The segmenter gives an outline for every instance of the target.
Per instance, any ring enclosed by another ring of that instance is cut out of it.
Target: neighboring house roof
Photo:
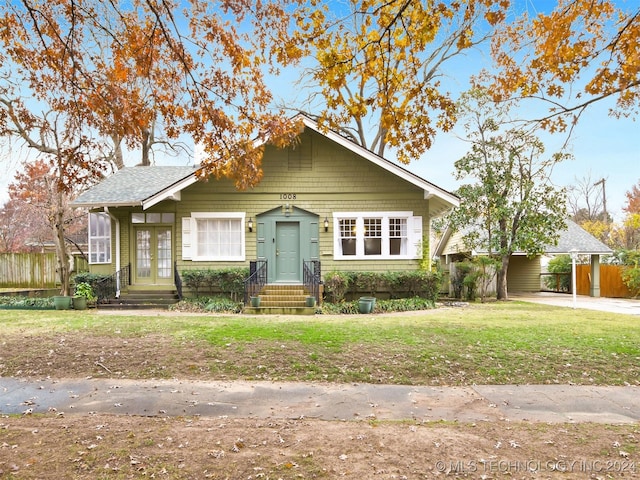
[[[566,220],[567,228],[559,232],[559,237],[556,245],[549,245],[544,248],[544,252],[551,255],[564,254],[569,254],[573,250],[577,250],[578,254],[605,255],[610,254],[614,251],[574,222],[570,220]],[[439,256],[447,254],[464,253],[469,253],[472,255],[485,255],[489,252],[485,250],[476,250],[469,252],[464,245],[462,241],[465,232],[453,232],[448,226],[435,248],[435,256]],[[514,252],[514,255],[524,255],[526,252]]]
[[[551,245],[545,248],[545,253],[550,254],[569,254],[573,248],[581,254],[610,254],[614,251],[585,230],[573,221],[567,219],[567,229],[563,230],[560,234],[557,245]]]
[[[97,185],[82,194],[73,202],[73,206],[95,208],[101,207],[138,206],[147,209],[165,199],[179,199],[181,190],[198,181],[196,174],[197,167],[186,167],[150,166],[148,167],[131,167],[120,170]],[[313,120],[305,115],[300,114],[293,118],[294,121],[301,121],[305,126],[391,173],[424,190],[424,198],[430,200],[430,211],[432,215],[437,215],[459,205],[459,198],[454,194],[447,191],[374,153],[331,130],[325,131]]]

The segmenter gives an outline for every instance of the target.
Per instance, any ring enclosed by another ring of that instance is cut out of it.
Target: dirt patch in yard
[[[389,344],[384,349],[354,344],[337,350],[323,348],[315,352],[310,346],[289,341],[286,345],[266,341],[223,345],[214,345],[198,340],[180,340],[158,334],[123,338],[67,332],[59,335],[7,335],[0,342],[0,376],[66,378],[70,377],[141,378],[179,378],[204,380],[219,379],[283,380],[304,381],[317,377],[317,371],[325,372],[322,381],[363,381],[369,383],[415,383],[415,371],[428,375],[430,384],[455,384],[460,382],[459,373],[452,368],[435,371],[440,367],[430,366],[428,371],[422,359],[407,359],[402,351]],[[404,378],[400,365],[412,370],[412,379]]]
[[[487,423],[473,424],[357,421],[333,422],[314,420],[132,417],[99,415],[67,416],[52,412],[46,415],[0,418],[0,478],[45,479],[63,478],[92,479],[100,478],[223,479],[367,478],[398,479],[449,477],[478,478],[636,478],[640,475],[636,463],[639,432],[637,426],[612,426],[588,424],[559,425],[519,423]]]

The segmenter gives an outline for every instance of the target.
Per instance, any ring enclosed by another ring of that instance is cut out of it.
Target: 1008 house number
[[[280,195],[280,199],[283,200],[295,200],[297,195],[296,193],[281,193]]]

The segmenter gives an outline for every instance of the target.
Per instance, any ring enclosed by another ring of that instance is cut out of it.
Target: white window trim
[[[246,215],[245,212],[192,212],[190,217],[183,217],[183,230],[182,234],[183,248],[183,259],[189,259],[193,261],[204,262],[217,262],[244,261],[246,257],[245,224]],[[222,257],[200,256],[197,255],[198,250],[197,239],[197,219],[235,219],[240,221],[241,227],[240,231],[241,235],[241,254],[237,256]],[[186,229],[185,221],[190,228]]]
[[[420,247],[422,240],[422,217],[415,217],[411,211],[361,211],[357,212],[333,212],[333,230],[334,234],[333,243],[334,260],[377,260],[381,259],[396,260],[416,259],[420,257]],[[387,252],[380,255],[365,255],[364,250],[364,218],[382,218],[382,252]],[[391,255],[389,245],[390,241],[389,218],[403,218],[407,220],[407,253],[403,255]],[[340,219],[356,219],[356,255],[343,255],[341,245]]]
[[[112,252],[111,245],[112,237],[111,218],[108,213],[102,212],[89,212],[88,217],[88,244],[89,264],[95,265],[102,264],[110,264],[112,261]],[[91,215],[97,215],[106,217],[106,221],[109,226],[109,234],[107,235],[91,236]],[[92,248],[94,243],[92,240],[99,239],[103,241],[108,242],[109,249],[108,250],[109,254],[107,259],[104,261],[92,261],[93,255],[95,253]]]

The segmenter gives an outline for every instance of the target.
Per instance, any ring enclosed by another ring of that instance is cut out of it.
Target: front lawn
[[[609,385],[640,384],[640,323],[637,317],[583,310],[574,310],[512,301],[385,315],[319,315],[312,317],[189,315],[181,313],[121,315],[89,311],[0,311],[0,376],[96,376],[141,378],[246,379],[383,383],[436,385],[576,383]]]

